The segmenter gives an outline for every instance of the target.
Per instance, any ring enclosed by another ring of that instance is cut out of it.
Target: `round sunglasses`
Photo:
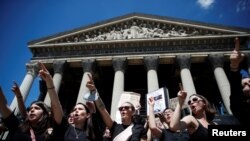
[[[188,105],[192,104],[190,103],[192,102],[196,103],[194,102],[204,101],[202,99],[197,97],[194,97],[188,101]]]

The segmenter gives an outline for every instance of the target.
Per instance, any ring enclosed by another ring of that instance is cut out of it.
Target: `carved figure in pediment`
[[[106,37],[104,34],[103,35],[101,31],[99,31],[98,34],[95,39],[97,41],[104,41]]]
[[[107,40],[112,40],[112,37],[110,32],[106,32],[108,33],[105,33],[106,39]]]
[[[138,24],[135,22],[134,21],[131,27],[130,26],[130,31],[131,33],[128,37],[128,39],[133,39],[138,38],[138,35],[141,31],[140,27],[136,25]]]
[[[154,26],[153,33],[152,37],[158,38],[156,37],[162,37],[164,32],[160,27],[160,24],[157,24],[155,28]]]
[[[200,34],[199,33],[199,31],[195,30],[190,34],[193,36]]]
[[[130,29],[128,27],[126,23],[124,26],[124,29],[121,29],[122,38],[124,39],[128,39],[128,37],[131,33]]]
[[[117,26],[116,35],[115,39],[119,40],[123,39],[123,35],[121,29],[118,27]]]
[[[179,32],[179,36],[183,36],[182,37],[188,36],[188,33],[187,35],[186,30],[182,29],[181,29],[177,32]]]
[[[162,28],[163,32],[162,34],[162,38],[166,38],[170,36],[170,34],[166,24],[164,24]]]
[[[176,31],[174,27],[169,31],[169,35],[175,37],[180,36],[179,32]]]
[[[115,40],[122,39],[122,34],[120,30],[119,31],[119,27],[117,31],[116,28],[116,26],[115,28],[114,26],[110,32],[110,36],[109,39],[111,40]]]
[[[85,33],[82,33],[79,38],[80,43],[81,42],[85,41]]]
[[[74,42],[79,42],[79,39],[76,35],[74,38]]]
[[[146,23],[143,23],[141,27],[141,32],[139,34],[139,38],[148,38],[152,37],[153,32],[152,34],[152,32],[153,31],[148,28]]]
[[[92,40],[87,33],[85,36],[85,41],[87,42],[92,41]]]

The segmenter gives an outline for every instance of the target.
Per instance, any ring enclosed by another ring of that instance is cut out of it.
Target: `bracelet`
[[[49,89],[54,89],[56,87],[52,86],[54,87],[46,88]]]

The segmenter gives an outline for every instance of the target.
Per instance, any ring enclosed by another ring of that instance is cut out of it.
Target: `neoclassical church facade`
[[[65,113],[68,114],[73,106],[79,102],[84,102],[83,95],[89,92],[85,85],[88,80],[88,72],[92,75],[100,95],[111,115],[115,119],[119,100],[123,91],[131,91],[141,94],[141,114],[146,116],[146,94],[163,87],[167,88],[169,97],[173,102],[179,90],[179,83],[182,83],[184,89],[190,95],[196,93],[203,95],[213,104],[219,114],[231,115],[231,111],[229,106],[230,86],[227,75],[230,54],[234,48],[234,38],[239,37],[241,42],[240,49],[246,56],[246,67],[250,62],[249,58],[250,36],[250,30],[242,28],[224,26],[159,16],[136,13],[130,14],[103,21],[90,25],[35,40],[28,43],[28,47],[32,53],[32,57],[26,65],[27,69],[27,73],[20,87],[25,100],[29,95],[29,91],[38,72],[37,62],[39,61],[45,64],[53,76],[53,80]],[[40,85],[40,95],[38,99],[43,100],[50,105],[50,100],[46,94],[47,90],[45,84],[41,80]],[[10,104],[13,109],[17,107],[16,99]]]

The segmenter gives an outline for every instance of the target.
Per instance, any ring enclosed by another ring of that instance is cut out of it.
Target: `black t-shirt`
[[[199,124],[199,125],[195,132],[190,135],[190,141],[208,141],[208,129],[206,128],[197,120]]]
[[[175,132],[168,129],[163,129],[162,132],[161,141],[188,141],[189,139],[189,133],[185,130],[186,131]]]
[[[132,128],[132,135],[129,139],[129,141],[140,141],[140,139],[144,132],[144,128],[143,125],[139,124],[134,124],[134,126]],[[128,126],[121,124],[116,123],[118,122],[114,122],[112,128],[110,129],[111,135],[112,140],[120,133],[125,130]]]
[[[241,75],[239,71],[235,72],[232,72],[231,70],[229,78],[230,82],[231,89],[230,102],[230,107],[233,114],[240,122],[242,126],[246,126],[249,130],[250,126],[250,104],[246,102],[246,98],[247,99],[244,95],[242,90],[241,79]]]
[[[65,133],[64,137],[64,141],[87,141],[87,137],[86,132],[81,129],[76,128],[73,126],[69,124],[69,125]]]
[[[13,112],[10,116],[5,119],[3,119],[4,123],[8,129],[9,131],[10,140],[13,141],[31,141],[31,136],[30,131],[25,132],[25,133],[21,131],[20,127],[19,129],[20,122],[16,116],[15,116]],[[38,133],[34,131],[35,135],[36,141],[45,141],[45,136],[43,131],[42,133],[40,132]]]

